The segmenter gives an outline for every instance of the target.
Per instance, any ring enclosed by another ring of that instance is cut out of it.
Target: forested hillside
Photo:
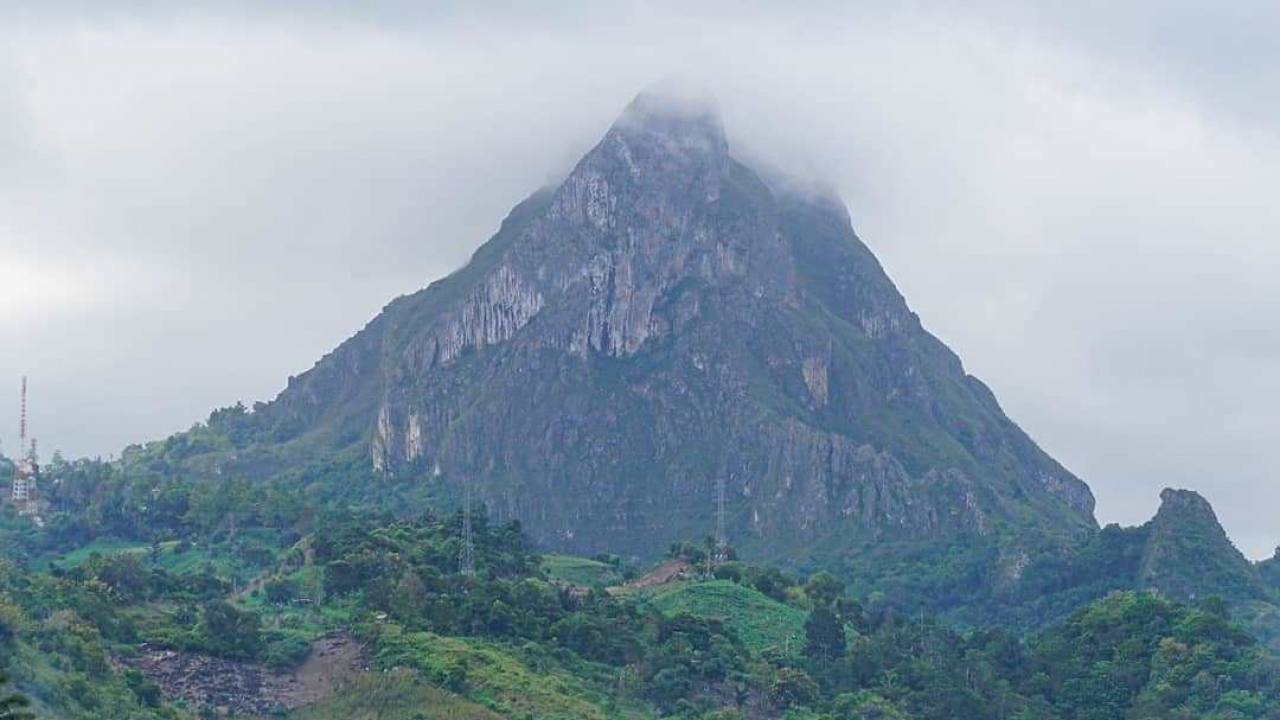
[[[1058,591],[1062,621],[1026,631],[954,623],[930,608],[821,571],[805,577],[732,559],[701,540],[675,544],[655,568],[624,557],[541,556],[516,523],[494,524],[482,508],[473,517],[476,573],[461,567],[462,515],[453,509],[396,514],[368,503],[333,501],[319,487],[303,494],[236,480],[198,484],[152,477],[121,463],[76,462],[49,465],[50,495],[56,509],[40,529],[6,511],[2,520],[5,561],[0,567],[0,664],[46,718],[179,718],[230,712],[246,717],[386,718],[701,718],[1067,720],[1280,717],[1280,666],[1231,616],[1227,602],[1209,596],[1184,605],[1137,589],[1109,593],[1106,578],[1074,579],[1079,595]],[[1078,552],[1079,567],[1139,565],[1149,529],[1109,529]],[[1053,596],[1033,584],[1027,597]],[[1059,568],[1055,576],[1069,580],[1077,570]]]

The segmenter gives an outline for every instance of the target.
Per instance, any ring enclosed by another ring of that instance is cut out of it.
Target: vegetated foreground
[[[536,555],[517,524],[491,525],[481,508],[472,516],[477,573],[460,573],[461,514],[396,517],[384,512],[288,505],[268,490],[228,482],[193,490],[176,529],[183,539],[151,543],[96,539],[88,548],[57,545],[78,519],[71,513],[24,544],[42,559],[24,568],[11,560],[0,565],[0,656],[20,689],[34,697],[41,718],[142,719],[215,715],[308,718],[538,718],[894,718],[933,719],[1280,718],[1280,665],[1232,620],[1224,603],[1210,598],[1193,608],[1138,591],[1120,591],[1086,606],[1055,627],[1024,637],[1000,629],[959,632],[922,607],[897,607],[852,594],[834,575],[818,572],[801,582],[779,569],[742,563],[710,543],[680,543],[647,575],[615,555],[590,558]],[[220,518],[207,525],[206,503],[222,508]],[[282,534],[267,525],[295,528]]]

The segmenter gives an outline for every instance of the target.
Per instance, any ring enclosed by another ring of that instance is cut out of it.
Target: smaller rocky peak
[[[1231,543],[1211,504],[1196,491],[1167,488],[1161,492],[1161,504],[1155,516],[1149,524],[1153,531],[1153,538],[1176,538],[1182,541],[1194,540],[1207,549],[1218,550],[1236,555],[1240,555]]]
[[[1257,563],[1256,566],[1261,576],[1268,586],[1275,591],[1280,591],[1280,547],[1277,548],[1272,558]]]
[[[1215,525],[1219,524],[1216,514],[1211,505],[1205,498],[1195,491],[1183,489],[1166,488],[1160,493],[1161,504],[1156,516],[1157,522],[1162,517],[1196,518],[1209,521]]]
[[[1263,596],[1262,583],[1257,571],[1231,542],[1209,502],[1197,492],[1180,489],[1165,489],[1161,494],[1161,506],[1153,519],[1147,526],[1149,533],[1140,568],[1140,579],[1146,586],[1155,588],[1178,601],[1192,601],[1210,595],[1218,595],[1232,603]]]

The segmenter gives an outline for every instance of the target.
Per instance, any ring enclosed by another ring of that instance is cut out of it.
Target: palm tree
[[[34,720],[34,715],[26,712],[29,702],[25,697],[15,694],[3,694],[3,688],[8,682],[8,677],[0,670],[0,720]]]

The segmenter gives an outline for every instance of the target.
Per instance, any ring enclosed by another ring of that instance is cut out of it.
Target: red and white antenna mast
[[[24,456],[28,451],[26,439],[27,435],[27,377],[23,375],[21,383],[21,401],[19,437],[19,457]]]
[[[42,522],[37,513],[38,491],[38,461],[35,455],[35,442],[33,438],[28,445],[27,432],[27,377],[22,377],[20,421],[20,448],[12,484],[11,499],[20,514],[33,516],[38,525]]]

